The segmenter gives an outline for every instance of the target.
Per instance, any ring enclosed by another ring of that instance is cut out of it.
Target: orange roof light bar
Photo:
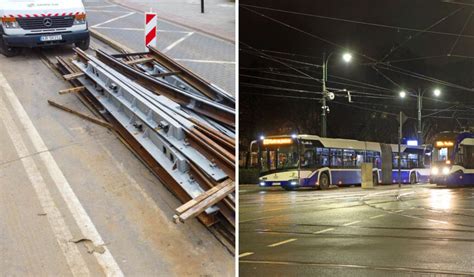
[[[436,147],[450,147],[454,146],[454,143],[451,141],[437,141],[436,143]]]
[[[263,141],[263,145],[277,145],[292,144],[293,142],[294,141],[290,138],[276,138],[274,139],[264,139]]]

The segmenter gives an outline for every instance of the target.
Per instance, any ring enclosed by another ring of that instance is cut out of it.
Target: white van
[[[86,17],[85,9],[82,0],[0,0],[0,52],[6,56],[13,56],[18,54],[21,47],[30,47],[28,48],[65,44],[72,44],[84,50],[88,49],[90,40]]]

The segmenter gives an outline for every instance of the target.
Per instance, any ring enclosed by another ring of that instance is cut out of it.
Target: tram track
[[[351,269],[368,270],[389,272],[408,273],[431,274],[442,274],[452,276],[473,276],[474,272],[461,271],[447,270],[443,270],[423,268],[411,267],[400,267],[381,265],[366,265],[354,264],[320,263],[299,261],[295,261],[287,260],[289,261],[267,260],[259,260],[243,259],[239,261],[241,264],[266,265],[270,265],[274,266],[278,265],[291,266],[309,266],[323,268],[346,269]]]
[[[268,231],[264,230],[259,232],[260,233],[270,234],[289,235],[298,235],[303,236],[307,235],[307,236],[312,238],[321,237],[325,239],[336,239],[343,238],[347,239],[362,238],[368,238],[391,239],[398,239],[421,240],[444,241],[458,241],[474,243],[474,239],[455,238],[449,237],[430,237],[410,236],[388,235],[376,235],[354,234],[337,234],[329,232],[322,234],[314,234],[314,232],[304,232],[284,231],[272,230]],[[340,228],[348,226],[339,225],[333,226],[333,228]]]

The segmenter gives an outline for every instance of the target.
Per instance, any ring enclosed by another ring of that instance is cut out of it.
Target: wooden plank
[[[175,223],[184,222],[189,219],[197,216],[202,213],[208,208],[214,205],[220,201],[235,190],[235,183],[232,183],[219,190],[219,191],[210,196],[205,199],[179,216],[175,215],[174,218]]]
[[[180,215],[200,202],[209,197],[231,183],[233,182],[229,179],[212,188],[202,193],[193,199],[189,201],[175,210],[178,215]]]
[[[76,93],[84,91],[85,87],[83,86],[78,86],[80,87],[76,87],[60,90],[59,93],[61,95],[72,93]]]
[[[85,76],[85,73],[81,72],[76,72],[78,73],[73,73],[65,75],[62,77],[66,80],[69,81]]]
[[[123,62],[126,63],[128,65],[132,65],[144,63],[149,62],[154,60],[153,57],[144,57],[146,58],[141,58],[128,61]]]
[[[52,106],[62,110],[78,116],[93,123],[97,124],[102,126],[113,130],[114,128],[112,125],[107,122],[97,119],[81,113],[73,110],[69,108],[50,100],[48,100],[48,103]]]

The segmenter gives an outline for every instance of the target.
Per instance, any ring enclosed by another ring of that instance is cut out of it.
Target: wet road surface
[[[440,188],[433,185],[403,186],[401,190],[396,186],[381,186],[371,190],[363,190],[359,187],[334,189],[325,191],[311,190],[303,190],[288,192],[276,187],[261,189],[254,186],[240,186],[240,276],[417,276],[474,275],[474,188]]]

